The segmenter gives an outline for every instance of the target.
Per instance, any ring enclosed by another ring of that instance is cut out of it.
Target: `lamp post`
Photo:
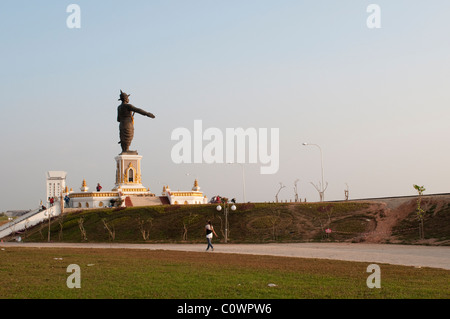
[[[225,219],[225,233],[224,240],[226,244],[228,240],[228,216],[229,208],[233,211],[237,210],[236,209],[236,206],[233,204],[230,208],[227,200],[225,200],[223,204]],[[219,213],[222,209],[222,206],[219,204],[216,208],[216,209]]]
[[[321,188],[319,191],[321,196],[321,201],[325,200],[324,199],[325,186],[324,185],[324,177],[323,160],[323,155],[321,147],[319,145],[315,144],[307,143],[305,142],[301,145],[306,146],[314,146],[318,147],[320,151],[321,161],[321,175],[322,181]]]

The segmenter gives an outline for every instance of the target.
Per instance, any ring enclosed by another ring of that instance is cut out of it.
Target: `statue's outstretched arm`
[[[130,104],[129,105],[129,109],[133,112],[139,113],[139,114],[150,117],[151,118],[155,118],[155,116],[151,113],[136,107]]]

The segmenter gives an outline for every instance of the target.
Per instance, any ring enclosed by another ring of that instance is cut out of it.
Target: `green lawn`
[[[116,299],[143,298],[188,299],[256,299],[349,298],[353,299],[366,298],[439,298],[446,299],[450,298],[450,271],[428,268],[405,267],[381,264],[381,289],[369,289],[366,284],[368,263],[362,263],[326,260],[229,254],[116,249],[4,248],[0,253],[0,297],[7,299],[23,298],[27,299],[44,298],[112,298]],[[81,289],[69,289],[65,283],[69,275],[66,270],[69,264],[78,264],[81,269]],[[277,285],[269,288],[268,283]]]

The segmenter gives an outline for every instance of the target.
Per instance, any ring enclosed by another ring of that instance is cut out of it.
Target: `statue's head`
[[[125,93],[121,90],[119,101],[122,101],[123,103],[127,103],[129,102],[129,98],[130,94],[127,94]]]

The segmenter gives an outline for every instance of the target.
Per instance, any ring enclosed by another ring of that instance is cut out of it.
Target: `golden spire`
[[[200,189],[200,187],[198,185],[198,181],[199,180],[195,179],[193,188],[191,189],[194,191],[199,191]]]
[[[88,186],[87,188],[87,184],[85,179],[83,179],[82,187],[79,189],[83,192],[87,192],[89,188]]]

